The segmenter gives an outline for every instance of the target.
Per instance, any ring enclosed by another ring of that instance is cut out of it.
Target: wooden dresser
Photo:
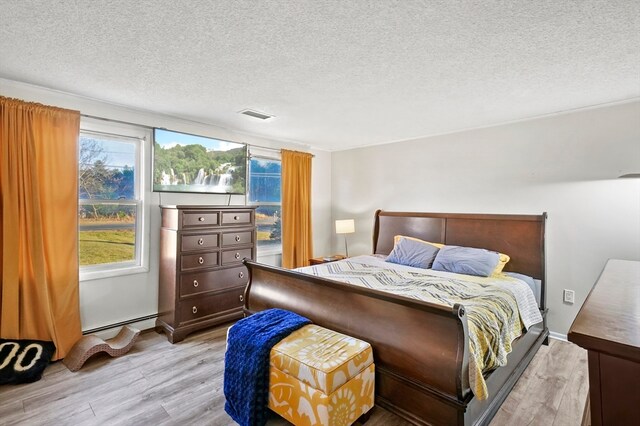
[[[179,342],[191,332],[242,317],[244,291],[248,280],[248,270],[241,262],[246,258],[256,260],[256,245],[255,208],[242,206],[200,206],[180,205],[176,206],[161,206],[162,222],[160,235],[159,314],[156,324],[157,331],[163,330],[171,343]]]
[[[640,418],[640,262],[610,259],[607,263],[598,280],[581,308],[568,333],[568,340],[588,350],[590,420],[592,425],[621,425],[636,424]]]

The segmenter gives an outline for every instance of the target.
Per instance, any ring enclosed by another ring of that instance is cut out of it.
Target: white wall
[[[329,152],[310,149],[305,145],[261,138],[206,124],[199,123],[145,111],[135,110],[98,101],[12,81],[0,79],[0,95],[78,110],[84,114],[136,123],[148,126],[163,127],[174,130],[267,147],[292,149],[311,152],[315,155],[313,163],[312,213],[314,235],[325,235],[330,227],[331,205],[331,156]],[[150,213],[147,240],[149,244],[149,272],[111,278],[80,282],[80,301],[82,328],[88,330],[157,313],[160,210],[159,204],[228,204],[228,195],[216,195],[163,193],[152,193],[147,183],[145,196]],[[314,250],[319,253],[329,252],[330,238],[314,239]],[[233,195],[231,201],[233,205],[244,204],[245,197]],[[150,176],[150,159],[147,155],[144,173]],[[155,321],[151,320],[137,325],[141,327],[152,327]],[[272,257],[263,261],[280,261]]]
[[[546,234],[549,323],[550,331],[565,334],[608,258],[640,260],[640,179],[615,179],[622,174],[632,172],[640,173],[640,101],[504,125],[384,145],[332,153],[332,185],[333,219],[356,218],[356,234],[350,236],[350,254],[366,254],[372,251],[371,237],[375,210],[526,214],[548,213]],[[576,303],[568,306],[562,302],[562,289],[575,289]],[[333,237],[334,252],[343,252],[343,240]]]

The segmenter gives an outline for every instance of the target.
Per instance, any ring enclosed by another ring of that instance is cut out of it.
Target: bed
[[[509,254],[511,258],[503,270],[522,273],[540,281],[539,307],[543,320],[530,326],[527,331],[514,341],[505,365],[484,375],[488,396],[484,399],[477,398],[471,390],[469,378],[470,360],[468,312],[464,304],[457,303],[450,307],[303,273],[245,261],[250,273],[250,280],[245,292],[245,313],[249,314],[269,308],[287,309],[308,317],[316,324],[371,342],[376,364],[376,403],[412,423],[422,425],[465,425],[488,424],[541,345],[547,342],[544,234],[546,215],[503,215],[389,212],[377,210],[375,214],[373,237],[373,255],[388,255],[393,249],[395,235],[402,235],[448,245],[483,248]]]

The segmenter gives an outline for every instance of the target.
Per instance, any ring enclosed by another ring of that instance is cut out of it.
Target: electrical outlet
[[[566,289],[564,289],[563,294],[563,299],[564,303],[573,304],[575,300],[575,291]]]

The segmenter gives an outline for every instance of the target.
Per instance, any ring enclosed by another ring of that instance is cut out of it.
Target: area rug
[[[55,346],[53,342],[33,340],[12,340],[0,339],[0,385],[9,384],[30,383],[40,380],[42,374],[55,352]]]

